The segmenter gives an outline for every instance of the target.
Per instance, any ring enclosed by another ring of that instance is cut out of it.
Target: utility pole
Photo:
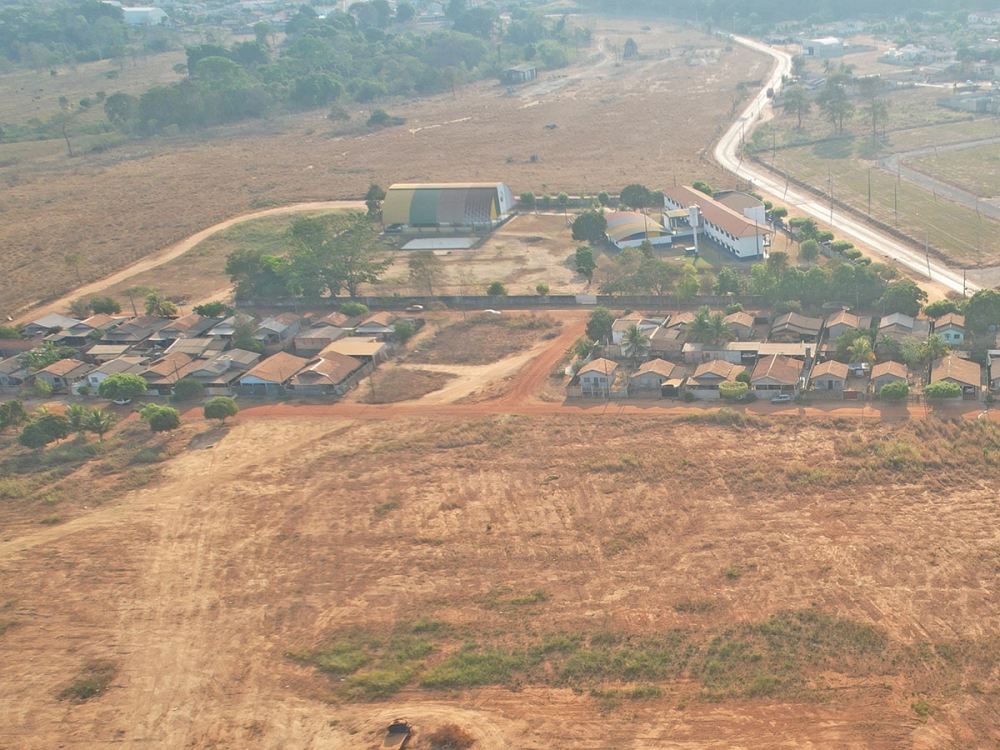
[[[928,279],[932,279],[931,272],[931,268],[929,258],[929,224],[930,223],[926,224],[925,237],[925,255],[927,263],[927,271]]]
[[[829,223],[831,232],[833,229],[834,201],[833,187],[832,178],[832,172],[830,172],[828,176],[829,182],[830,206],[830,219]]]
[[[894,215],[895,225],[898,229],[898,196],[897,185],[894,184]]]
[[[869,166],[868,173],[868,216],[871,217],[871,169]]]

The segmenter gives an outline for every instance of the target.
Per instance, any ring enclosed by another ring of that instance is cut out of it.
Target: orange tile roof
[[[742,214],[715,200],[706,194],[687,186],[677,186],[663,191],[664,195],[687,208],[697,204],[703,217],[727,232],[739,238],[749,236],[772,234],[772,230],[748,218]]]

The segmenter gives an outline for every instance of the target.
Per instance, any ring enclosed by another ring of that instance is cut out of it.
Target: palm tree
[[[147,315],[162,317],[169,317],[177,314],[177,306],[155,291],[151,291],[146,295],[144,308]]]
[[[91,409],[84,426],[89,431],[99,435],[99,442],[103,442],[103,435],[110,430],[114,423],[114,418],[112,414],[100,408]]]
[[[622,339],[621,346],[622,354],[628,357],[632,357],[636,365],[640,356],[651,349],[651,338],[635,324],[631,324],[627,328]]]
[[[874,345],[874,350],[878,358],[884,361],[888,361],[900,355],[901,347],[897,341],[885,334],[880,334]]]
[[[736,335],[726,322],[724,314],[720,312],[711,313],[708,307],[702,307],[695,315],[694,319],[688,328],[687,339],[692,342],[709,343],[720,343],[733,340]]]
[[[875,353],[867,337],[863,336],[859,336],[846,348],[851,362],[874,364],[876,357]]]
[[[922,358],[925,364],[929,364],[947,355],[950,351],[949,347],[938,334],[932,334],[923,345],[922,350]]]
[[[79,404],[72,404],[66,409],[65,416],[69,419],[72,430],[79,433],[84,431],[86,422],[89,415],[89,410],[85,407]]]

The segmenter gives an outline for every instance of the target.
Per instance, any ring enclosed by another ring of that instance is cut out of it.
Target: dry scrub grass
[[[558,328],[562,322],[549,315],[521,315],[506,313],[499,315],[480,313],[471,317],[466,321],[453,324],[443,329],[428,341],[424,341],[407,359],[413,363],[460,365],[482,365],[494,363],[531,346],[548,333]]]
[[[441,389],[447,382],[458,376],[451,373],[436,372],[399,367],[379,369],[373,376],[373,387],[362,400],[366,403],[383,404],[411,400]],[[366,383],[361,383],[358,388],[366,389]]]

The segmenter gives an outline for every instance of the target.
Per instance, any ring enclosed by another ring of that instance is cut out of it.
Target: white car
[[[127,398],[123,399],[115,399],[112,403],[116,405],[122,406],[131,404],[132,400],[131,398]]]
[[[776,404],[779,403],[787,403],[792,401],[792,396],[786,393],[782,393],[774,396],[771,398],[771,402]]]

